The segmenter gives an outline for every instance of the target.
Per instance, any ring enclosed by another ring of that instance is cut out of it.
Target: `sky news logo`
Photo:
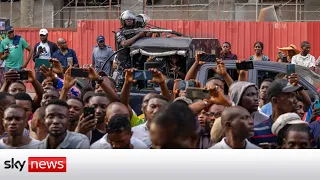
[[[66,168],[67,166],[66,161],[66,157],[28,157],[28,162],[27,164],[28,168],[28,172],[66,172]],[[21,172],[24,169],[26,165],[26,161],[15,160],[17,159],[13,158],[12,158],[9,160],[4,161],[4,169],[8,169],[17,170]]]

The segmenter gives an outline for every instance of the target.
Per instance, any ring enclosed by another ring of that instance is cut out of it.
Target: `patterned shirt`
[[[269,57],[264,55],[263,55],[261,60],[264,61],[270,61]],[[249,60],[254,60],[254,55],[253,55],[251,56],[250,56]]]
[[[310,68],[313,67],[315,67],[315,57],[310,54],[305,55],[307,56],[303,56],[300,54],[296,54],[298,55],[293,56],[291,63],[294,64]]]

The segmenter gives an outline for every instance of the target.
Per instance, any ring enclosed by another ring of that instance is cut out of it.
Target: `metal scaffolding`
[[[320,21],[320,1],[317,9],[312,11],[307,9],[304,0],[217,0],[163,0],[161,5],[157,0],[122,0],[122,5],[130,1],[128,9],[136,9],[141,7],[142,12],[148,14],[152,19],[189,20],[204,20],[227,21],[257,21],[261,9],[268,6],[275,6],[279,8],[283,15],[282,19],[287,22]],[[30,24],[29,27],[76,27],[78,20],[117,19],[121,12],[121,7],[120,0],[98,0],[100,1],[88,0],[34,0],[34,13],[38,14],[33,17],[33,24]],[[21,15],[16,13],[21,11],[20,0],[13,0],[3,1],[0,1],[0,17],[10,18],[11,22],[16,26],[21,25],[19,23]]]

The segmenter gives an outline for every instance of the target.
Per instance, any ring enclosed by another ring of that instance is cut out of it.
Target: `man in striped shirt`
[[[269,118],[269,119],[261,123],[262,124],[255,125],[254,130],[254,136],[253,140],[256,145],[273,144],[277,143],[276,142],[276,137],[271,131],[271,127],[274,122],[280,115],[291,112],[296,112],[297,107],[296,104],[295,92],[303,90],[303,87],[299,86],[300,85],[295,86],[291,85],[287,80],[282,79],[278,79],[274,81],[273,81],[269,87],[268,90],[268,98],[270,99],[272,106],[272,110],[273,110],[272,114]],[[290,82],[293,84],[295,83]]]

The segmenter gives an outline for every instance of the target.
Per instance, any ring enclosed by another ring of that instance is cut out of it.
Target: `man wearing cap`
[[[37,58],[42,59],[49,59],[52,57],[53,53],[57,51],[59,49],[57,45],[54,43],[50,41],[48,41],[48,30],[46,29],[42,29],[39,31],[40,39],[41,41],[37,43],[34,47],[33,60],[34,62]],[[40,75],[40,70],[39,68],[35,68],[36,75],[36,79],[41,83],[43,80],[43,79]]]
[[[14,29],[11,25],[6,27],[7,36],[2,42],[1,40],[0,51],[0,59],[5,61],[5,72],[9,71],[9,69],[20,70],[23,68],[26,68],[33,55],[33,52],[30,47],[28,43],[20,36],[14,34]],[[30,52],[29,53],[28,57],[26,61],[27,62],[23,62],[24,54],[23,50],[25,49]]]
[[[276,135],[273,134],[271,130],[273,124],[278,117],[283,114],[287,113],[296,112],[297,108],[295,94],[298,90],[299,91],[303,90],[303,87],[299,86],[300,85],[294,86],[291,84],[286,80],[282,79],[277,79],[271,83],[268,89],[268,98],[269,98],[272,105],[272,114],[269,118],[269,119],[265,121],[258,125],[255,125],[254,132],[254,143],[258,145],[269,143],[272,144],[276,144],[277,140]]]
[[[290,126],[294,124],[304,124],[307,128],[309,124],[304,121],[302,121],[298,114],[294,113],[286,113],[281,115],[276,119],[276,120],[272,126],[272,133],[277,136],[277,145],[280,147],[282,147],[283,143],[283,139],[286,137],[284,137],[289,126]]]
[[[101,36],[101,35],[97,37],[97,46],[94,47],[92,54],[92,65],[95,69],[97,72],[102,71],[106,73],[107,75],[111,76],[114,56],[109,59],[109,58],[114,52],[111,47],[106,45],[104,36]],[[106,62],[106,64],[103,68],[103,66]]]

